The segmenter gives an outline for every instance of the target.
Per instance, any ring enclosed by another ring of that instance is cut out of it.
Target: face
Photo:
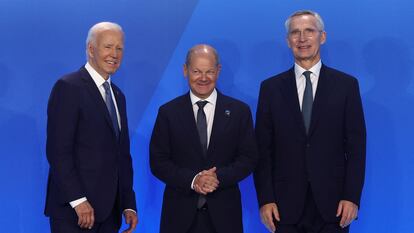
[[[322,32],[318,29],[317,25],[317,21],[315,17],[311,15],[301,15],[292,18],[287,38],[287,42],[289,47],[292,51],[295,59],[295,62],[305,68],[310,68],[320,60],[320,47],[326,40],[326,32]]]
[[[202,99],[205,99],[210,96],[214,89],[221,69],[221,65],[217,65],[213,54],[192,54],[190,65],[184,65],[184,75],[188,80],[189,85],[191,90],[193,94]]]
[[[120,66],[123,55],[123,46],[124,48],[123,39],[123,33],[119,31],[115,30],[105,30],[103,31],[97,32],[96,39],[96,43],[90,42],[88,45],[88,54],[89,58],[88,61],[93,68],[105,79],[108,79],[110,75],[116,72],[116,71]]]

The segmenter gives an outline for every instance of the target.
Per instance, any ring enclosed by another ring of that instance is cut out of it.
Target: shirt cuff
[[[129,211],[131,211],[135,213],[136,215],[137,213],[135,210],[131,209],[126,209],[122,212]]]
[[[83,198],[80,198],[76,200],[70,202],[71,207],[74,208],[80,204],[88,200],[87,199],[86,197],[81,197]]]
[[[193,191],[194,189],[194,182],[197,176],[201,174],[199,173],[195,175],[191,183],[191,187],[190,187]]]

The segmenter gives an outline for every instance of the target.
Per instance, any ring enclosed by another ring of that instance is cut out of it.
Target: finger
[[[127,213],[125,216],[125,223],[129,225],[131,222],[131,216]]]
[[[199,185],[195,184],[195,186],[194,184],[195,190],[197,193],[206,195],[207,193],[203,190],[202,189]]]
[[[217,169],[216,167],[213,167],[207,171],[215,173]]]
[[[94,225],[95,220],[94,213],[92,210],[90,217],[90,224],[89,229],[91,229]]]
[[[133,231],[136,227],[138,223],[138,221],[137,217],[133,217],[135,218],[132,218],[131,230]]]
[[[274,218],[278,221],[280,221],[280,218],[279,213],[276,207],[274,208],[273,209],[273,214]]]
[[[339,224],[341,227],[344,227],[346,222],[346,217],[343,213]]]
[[[86,213],[82,213],[82,219],[81,228],[87,228],[88,220],[88,215]]]
[[[340,201],[338,207],[336,217],[339,217],[341,215],[343,207],[343,203],[341,202]]]
[[[83,222],[82,215],[79,215],[78,218],[78,224],[77,222],[78,226],[81,226]]]
[[[91,218],[90,214],[86,214],[85,216],[85,220],[84,227],[85,228],[91,229]]]
[[[272,212],[270,211],[266,211],[265,216],[265,220],[267,227],[270,232],[274,232],[275,230],[275,225],[273,221],[273,219]]]

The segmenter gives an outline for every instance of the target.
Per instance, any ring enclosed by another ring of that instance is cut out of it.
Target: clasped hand
[[[204,170],[197,175],[194,181],[194,189],[197,193],[201,194],[206,195],[213,192],[217,189],[219,185],[219,181],[217,177],[216,171],[216,167],[214,167],[208,170]]]

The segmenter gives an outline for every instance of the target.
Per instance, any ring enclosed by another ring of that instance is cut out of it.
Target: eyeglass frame
[[[324,31],[311,28],[307,28],[303,30],[302,31],[297,29],[293,30],[288,33],[288,36],[293,39],[298,39],[302,37],[302,34],[304,38],[313,38],[317,33],[321,33]]]

